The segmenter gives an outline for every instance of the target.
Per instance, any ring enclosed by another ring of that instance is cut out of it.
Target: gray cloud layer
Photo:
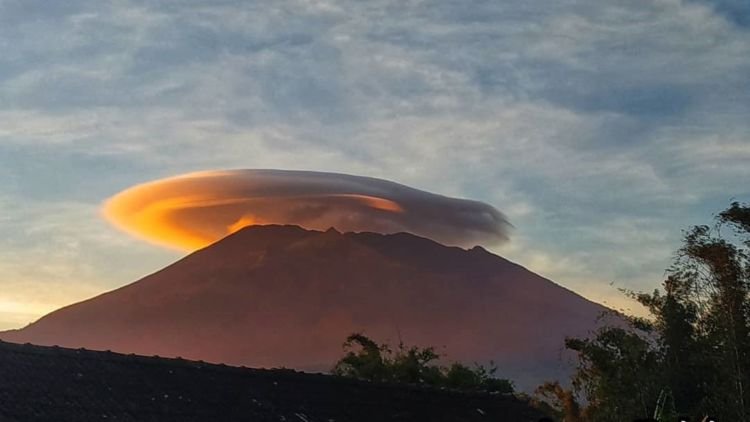
[[[105,215],[118,226],[139,236],[170,246],[189,249],[205,246],[245,226],[255,224],[295,224],[311,229],[325,230],[332,227],[342,231],[370,231],[384,233],[409,232],[450,245],[472,246],[477,244],[496,245],[507,238],[508,222],[498,210],[484,203],[438,195],[380,179],[342,174],[306,171],[262,170],[233,170],[194,173],[135,186],[111,198],[105,206]]]
[[[597,301],[622,296],[608,283],[649,291],[661,277],[684,227],[703,222],[732,198],[750,199],[750,26],[747,0],[560,0],[555,2],[459,0],[314,0],[164,0],[0,0],[0,204],[0,278],[25,284],[0,291],[0,313],[34,297],[33,291],[58,291],[86,280],[100,291],[122,285],[175,259],[178,255],[120,235],[99,222],[91,225],[103,197],[140,181],[209,168],[289,168],[371,175],[442,193],[500,204],[516,226],[513,241],[496,251]],[[55,266],[40,275],[13,263],[42,261]]]

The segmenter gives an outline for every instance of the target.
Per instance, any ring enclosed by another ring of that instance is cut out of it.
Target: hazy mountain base
[[[443,245],[408,234],[347,233],[308,231],[295,226],[253,226],[244,229],[161,270],[134,283],[83,302],[60,309],[21,330],[0,333],[2,340],[166,356],[170,356],[257,367],[286,367],[307,370],[328,371],[340,355],[341,340],[354,331],[394,344],[405,342],[420,347],[434,346],[441,355],[470,364],[496,362],[501,376],[512,379],[519,388],[529,390],[547,379],[566,379],[573,367],[562,346],[566,337],[589,335],[605,308],[479,247],[467,250]]]

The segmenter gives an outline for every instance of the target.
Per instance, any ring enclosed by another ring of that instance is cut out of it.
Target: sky
[[[464,0],[272,1],[0,0],[0,329],[20,327],[57,308],[127,284],[179,258],[182,253],[149,244],[118,231],[101,217],[103,201],[132,185],[194,171],[253,168],[327,171],[382,178],[427,191],[485,202],[501,210],[513,225],[509,243],[492,250],[589,298],[618,308],[633,309],[617,288],[652,290],[661,281],[684,228],[707,222],[733,199],[750,201],[750,3],[744,0],[624,0],[494,1]]]

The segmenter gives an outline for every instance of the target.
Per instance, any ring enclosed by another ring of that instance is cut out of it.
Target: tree
[[[563,413],[567,398],[576,399],[580,396],[588,404],[578,413],[582,421],[603,421],[664,416],[677,410],[698,419],[710,414],[719,420],[748,421],[748,404],[750,400],[750,250],[750,205],[736,202],[717,215],[713,226],[696,226],[685,233],[682,246],[677,252],[661,288],[651,293],[628,293],[651,311],[650,319],[628,318],[629,327],[604,327],[590,339],[567,339],[566,347],[577,352],[579,367],[572,380],[573,388],[569,393],[553,384],[544,386],[537,393],[545,397]]]
[[[720,418],[744,421],[748,418],[747,408],[750,376],[750,327],[748,295],[749,273],[747,242],[738,242],[738,237],[748,237],[745,217],[750,211],[749,206],[733,203],[729,208],[718,215],[715,227],[697,226],[685,234],[683,246],[678,252],[675,264],[669,271],[674,289],[685,294],[673,295],[676,303],[696,315],[691,320],[695,338],[688,370],[700,383],[693,395],[703,394],[705,398],[701,404],[702,410],[710,412]],[[721,230],[731,224],[736,236],[728,237]],[[677,324],[673,322],[665,326],[664,334],[676,329]],[[670,310],[663,306],[660,313],[667,315]],[[689,402],[689,396],[680,401]]]
[[[648,309],[653,317],[652,324],[656,342],[659,349],[663,381],[662,389],[669,394],[673,406],[678,409],[696,409],[708,394],[704,383],[695,381],[706,379],[710,369],[704,358],[706,351],[705,344],[699,336],[696,327],[698,319],[698,306],[690,297],[690,284],[683,283],[672,274],[663,283],[664,294],[657,290],[650,294],[641,293],[632,295]]]
[[[344,343],[344,347],[347,351],[345,356],[340,360],[336,364],[331,373],[336,375],[373,381],[380,381],[389,379],[391,377],[390,370],[387,366],[388,364],[384,358],[384,353],[390,353],[390,350],[385,346],[379,345],[364,335],[359,333],[354,333],[349,336]],[[360,350],[352,350],[356,344]]]
[[[578,353],[579,369],[572,380],[573,389],[579,393],[588,404],[585,412],[588,419],[598,421],[619,421],[650,417],[653,413],[660,390],[659,380],[661,376],[661,369],[659,355],[652,342],[643,332],[639,332],[634,328],[602,327],[592,339],[567,339],[565,345],[569,349]]]
[[[455,361],[448,366],[441,366],[436,363],[442,357],[431,348],[406,347],[402,342],[394,352],[387,344],[379,344],[361,333],[350,334],[344,343],[345,355],[334,366],[332,373],[336,375],[372,381],[418,384],[468,391],[503,393],[513,393],[513,384],[508,380],[494,377],[497,369],[494,365],[488,368],[478,364],[470,367]]]
[[[454,362],[446,368],[442,368],[443,379],[440,383],[449,388],[467,391],[480,391],[509,394],[514,392],[514,388],[513,384],[510,380],[496,377],[497,367],[493,365],[488,368],[484,366],[475,364],[473,367],[468,366],[458,362]]]

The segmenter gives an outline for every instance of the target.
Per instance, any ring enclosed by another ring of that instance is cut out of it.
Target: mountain
[[[571,364],[562,349],[565,336],[587,336],[605,308],[480,247],[467,250],[442,245],[410,234],[340,233],[332,229],[325,232],[305,230],[296,226],[250,226],[186,257],[161,270],[127,286],[53,312],[22,329],[0,333],[0,340],[184,358],[257,367],[281,367],[327,371],[342,354],[341,344],[351,332],[363,332],[376,340],[435,347],[450,360],[485,363],[492,360],[499,366],[499,375],[513,379],[523,388],[568,373]]]

